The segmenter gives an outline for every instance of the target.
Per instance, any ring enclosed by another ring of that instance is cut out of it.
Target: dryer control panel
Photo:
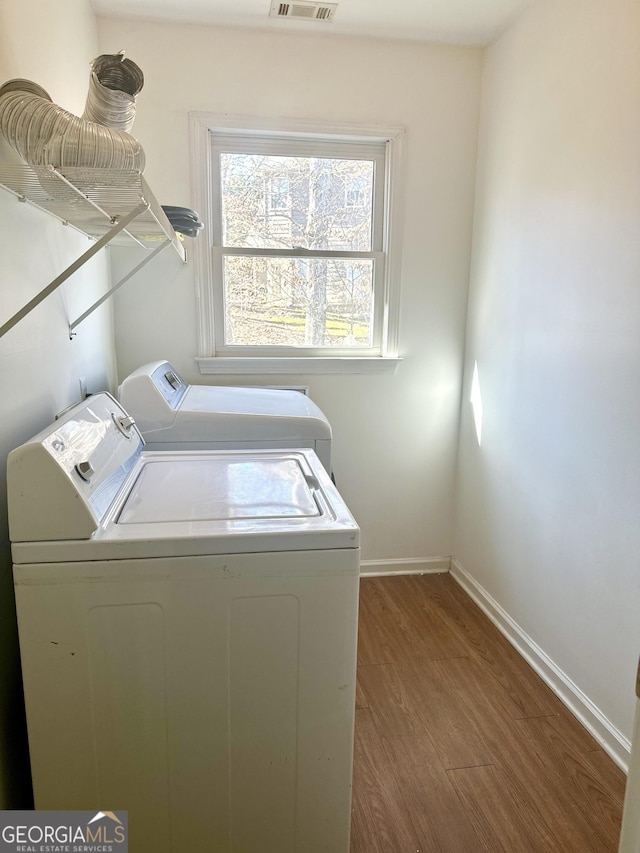
[[[155,369],[152,374],[152,380],[158,390],[168,404],[173,409],[177,409],[182,398],[186,392],[187,386],[174,369],[168,362],[164,362]]]
[[[144,366],[135,371],[124,380],[118,390],[118,396],[124,408],[133,413],[143,434],[165,429],[173,425],[178,411],[189,387],[182,379],[170,363],[166,361],[159,361]]]

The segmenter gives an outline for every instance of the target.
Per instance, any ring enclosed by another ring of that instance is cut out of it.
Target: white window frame
[[[399,362],[398,341],[400,287],[400,187],[404,130],[397,127],[362,126],[300,120],[287,120],[259,117],[222,115],[198,112],[190,114],[192,193],[193,203],[205,225],[205,230],[193,243],[199,311],[198,318],[198,362],[201,373],[260,374],[393,371]],[[384,213],[378,242],[382,251],[370,253],[378,257],[378,269],[383,278],[378,292],[383,296],[377,300],[377,346],[360,353],[356,348],[336,352],[266,346],[248,348],[243,352],[234,347],[232,355],[215,340],[220,333],[220,313],[216,308],[215,276],[219,273],[220,248],[214,245],[218,226],[212,212],[219,201],[212,150],[212,133],[260,137],[323,139],[348,143],[374,141],[384,143],[385,179],[380,191],[384,196]]]

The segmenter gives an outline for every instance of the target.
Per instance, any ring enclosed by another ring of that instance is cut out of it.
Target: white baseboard
[[[581,722],[622,770],[627,773],[630,755],[631,743],[606,717],[580,689],[520,627],[483,587],[465,570],[454,557],[451,561],[450,573],[453,578],[475,602],[567,707]]]
[[[446,573],[450,568],[451,558],[447,556],[437,556],[425,558],[414,558],[378,560],[361,560],[360,576],[365,577],[382,575],[407,574]]]

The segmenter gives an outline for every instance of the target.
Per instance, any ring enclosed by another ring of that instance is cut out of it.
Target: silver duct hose
[[[130,60],[124,58],[124,52],[113,55],[109,54],[98,56],[91,64],[92,70],[85,109],[82,118],[115,129],[128,132],[132,127],[135,116],[135,98],[143,87],[144,79],[141,69]]]
[[[56,167],[72,167],[143,171],[146,157],[140,143],[126,131],[132,126],[135,113],[135,96],[143,86],[143,75],[138,67],[120,54],[104,55],[94,60],[84,117],[80,118],[53,103],[47,92],[32,81],[17,79],[8,81],[0,89],[0,132],[16,152],[30,165],[52,165]]]

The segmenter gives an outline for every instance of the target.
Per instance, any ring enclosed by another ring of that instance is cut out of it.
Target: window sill
[[[196,359],[201,374],[253,375],[260,374],[282,375],[289,374],[357,374],[394,373],[398,365],[403,359],[398,357],[200,357]]]

